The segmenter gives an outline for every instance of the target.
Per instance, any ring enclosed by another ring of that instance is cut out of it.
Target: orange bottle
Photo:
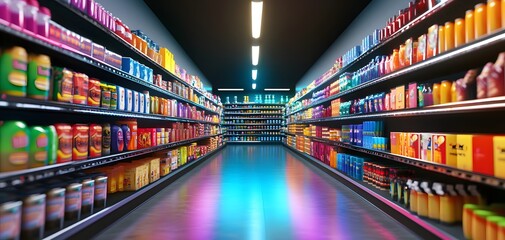
[[[501,15],[501,5],[500,0],[488,0],[487,3],[487,33],[491,33],[501,28],[502,27],[501,20],[502,16]]]
[[[400,66],[399,57],[398,49],[394,49],[393,54],[392,54],[390,63],[391,65],[391,72],[393,72],[399,69]]]
[[[455,21],[454,31],[455,33],[455,39],[454,46],[457,47],[458,47],[465,44],[465,24],[464,19],[460,18],[457,18]]]
[[[439,54],[445,52],[447,49],[445,47],[446,36],[444,26],[440,26],[438,29],[438,52]]]
[[[452,98],[451,95],[452,82],[448,80],[443,80],[440,87],[440,104],[450,103]]]
[[[475,27],[474,14],[473,10],[467,10],[465,16],[465,42],[468,43],[474,40],[475,38]]]
[[[405,61],[406,47],[404,44],[401,44],[399,50],[399,67],[402,68],[406,66],[407,66],[407,62]]]
[[[505,0],[501,0],[501,26],[504,27],[505,27]]]
[[[452,82],[450,91],[451,97],[451,102],[457,102],[457,85],[455,80],[454,82]]]
[[[487,34],[487,9],[486,4],[480,3],[482,4],[477,4],[475,7],[474,22],[475,20],[475,38],[478,38],[483,36]]]
[[[448,51],[454,48],[455,42],[455,38],[454,23],[452,22],[446,22],[445,25],[445,51]]]
[[[439,83],[435,83],[434,85],[433,83],[432,95],[433,93],[433,104],[436,105],[440,104],[441,96],[440,84]]]

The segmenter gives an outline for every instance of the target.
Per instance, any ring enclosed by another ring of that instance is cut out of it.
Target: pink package
[[[409,86],[409,108],[417,108],[417,103],[418,98],[417,93],[417,83],[410,83]]]
[[[92,57],[98,60],[105,62],[105,48],[101,45],[94,43],[93,42],[92,51]]]
[[[93,17],[94,17],[95,11],[95,1],[93,0],[86,0],[87,2],[85,8],[85,12],[88,16]]]
[[[87,55],[90,56],[92,55],[92,45],[93,45],[91,40],[87,39],[88,38],[81,37],[80,44],[80,50],[82,53]]]
[[[9,6],[8,1],[0,1],[0,19],[2,19],[8,22],[10,22]]]
[[[50,39],[59,43],[63,42],[62,41],[63,27],[53,21],[50,21],[49,26],[49,39]]]

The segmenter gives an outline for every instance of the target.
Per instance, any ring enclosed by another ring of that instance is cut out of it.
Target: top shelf
[[[453,15],[456,9],[454,8],[462,9],[460,15],[464,16],[465,6],[471,6],[472,9],[476,1],[464,1],[448,0],[434,6],[433,8],[419,16],[404,26],[389,38],[363,53],[356,59],[342,68],[337,72],[328,77],[317,86],[308,91],[294,100],[293,103],[310,97],[313,92],[323,89],[327,84],[328,82],[332,82],[342,74],[348,71],[354,71],[364,66],[379,54],[390,54],[393,48],[399,46],[401,42],[403,42],[416,33],[427,30],[429,26],[438,23],[444,23],[445,21],[438,20],[441,18],[447,18],[447,16]],[[459,5],[455,3],[459,1]]]
[[[131,57],[156,71],[154,73],[160,73],[170,79],[174,79],[191,88],[198,93],[214,104],[219,105],[215,100],[209,97],[203,92],[164,68],[144,54],[139,51],[127,42],[111,31],[100,24],[90,17],[71,6],[70,4],[62,0],[40,0],[41,5],[48,7],[53,12],[52,19],[58,23],[63,23],[63,27],[73,31],[102,45],[108,49],[125,57]],[[68,20],[72,18],[72,22]]]

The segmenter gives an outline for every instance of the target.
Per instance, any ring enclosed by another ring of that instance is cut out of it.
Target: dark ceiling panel
[[[252,66],[251,59],[251,47],[254,41],[251,36],[251,2],[244,0],[206,0],[194,1],[186,0],[172,1],[144,0],[148,5],[186,51],[189,56],[213,85],[213,89],[222,88],[243,88],[250,91],[252,82],[251,75]],[[320,0],[313,1],[305,0],[265,0],[263,8],[262,31],[259,41],[260,49],[260,56],[258,68],[258,89],[269,88],[293,88],[303,75],[366,6],[371,1]]]

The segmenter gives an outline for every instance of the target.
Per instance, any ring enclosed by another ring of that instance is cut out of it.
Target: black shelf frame
[[[504,190],[505,188],[505,179],[503,179],[479,173],[468,171],[445,165],[433,162],[430,162],[420,159],[413,158],[391,153],[387,151],[375,150],[337,141],[332,141],[327,139],[303,135],[301,134],[293,134],[289,133],[288,135],[297,136],[301,136],[309,138],[313,140],[349,150],[366,154],[374,157],[378,157],[413,166],[415,167],[433,172],[444,174],[449,176],[461,179],[486,185]]]
[[[442,224],[416,216],[399,204],[389,199],[387,191],[382,191],[374,188],[369,184],[353,179],[341,172],[323,163],[319,160],[305,153],[299,151],[286,143],[282,143],[285,147],[305,160],[325,172],[345,185],[365,199],[402,224],[419,235],[421,238],[428,239],[454,239],[462,237],[462,227],[458,226],[451,226]]]
[[[43,239],[72,239],[76,238],[81,239],[92,239],[96,234],[133,210],[138,206],[143,203],[173,182],[199,165],[224,148],[226,145],[224,142],[221,146],[203,156],[184,165],[171,172],[166,176],[161,177],[160,179],[146,186],[139,190],[132,192],[127,192],[115,193],[108,197],[108,202],[113,203],[104,209],[49,236]]]
[[[433,7],[433,8],[414,19],[409,23],[404,26],[386,40],[369,49],[369,50],[363,53],[356,59],[344,67],[334,74],[328,77],[324,80],[317,86],[297,98],[293,102],[300,101],[310,96],[311,93],[321,89],[325,87],[327,83],[331,82],[347,71],[361,67],[368,63],[374,57],[372,54],[383,48],[388,47],[396,41],[402,36],[418,30],[418,28],[423,27],[421,23],[427,19],[434,18],[444,13],[444,11],[449,11],[452,5],[456,5],[457,0],[448,0],[438,4]],[[461,13],[464,15],[464,12]]]
[[[222,135],[223,134],[215,134],[191,139],[174,142],[167,144],[141,149],[90,159],[81,161],[74,161],[44,166],[42,167],[16,171],[0,173],[0,189],[12,186],[17,186],[23,184],[32,183],[40,180],[83,170],[97,167],[112,163],[146,155],[152,153],[184,145],[203,140]]]
[[[186,118],[172,117],[156,114],[149,114],[115,110],[110,110],[97,107],[67,103],[50,101],[41,101],[28,98],[10,97],[4,96],[0,98],[0,109],[11,109],[23,111],[29,110],[30,111],[39,111],[55,113],[64,113],[90,115],[98,115],[122,118],[128,118],[143,119],[175,122],[198,123],[215,125],[219,125],[219,123],[205,121]]]
[[[201,90],[194,87],[174,74],[167,70],[131,45],[120,37],[84,13],[75,8],[65,1],[63,0],[41,0],[41,4],[49,8],[53,12],[52,19],[59,23],[65,22],[66,23],[64,27],[69,29],[92,40],[121,55],[126,54],[125,57],[131,57],[156,71],[155,73],[163,73],[165,77],[179,81],[186,86],[191,88],[196,92],[203,96],[208,100],[216,105],[220,105],[215,100],[210,98],[204,94]],[[88,29],[91,36],[84,36],[81,29]],[[69,23],[68,19],[74,20]]]
[[[178,100],[196,107],[209,113],[219,115],[220,113],[204,106],[179,96],[173,93],[163,89],[153,84],[147,82],[141,79],[130,75],[123,71],[103,62],[84,55],[76,50],[64,45],[31,33],[21,31],[15,27],[7,25],[3,20],[0,20],[0,34],[13,38],[12,40],[20,43],[20,45],[29,44],[34,47],[42,49],[51,56],[57,55],[68,61],[81,63],[110,76],[123,79],[127,83],[135,86],[137,91],[147,90],[156,92],[156,95]]]
[[[312,123],[331,122],[349,120],[362,120],[378,118],[412,117],[418,117],[436,115],[458,114],[465,113],[473,114],[472,113],[491,111],[501,111],[505,110],[505,96],[491,98],[479,99],[457,102],[436,105],[419,108],[415,108],[396,110],[371,113],[356,114],[343,116],[324,118],[314,119],[298,120],[288,124],[305,124]]]
[[[505,45],[505,30],[501,30],[497,32],[489,35],[457,48],[455,48],[441,54],[391,73],[367,82],[361,84],[351,89],[338,93],[327,98],[310,104],[297,110],[286,114],[288,116],[313,107],[330,102],[336,99],[341,98],[362,90],[376,86],[387,81],[396,81],[420,73],[424,73],[435,68],[439,69],[447,67],[448,64],[456,59],[470,58],[478,56],[478,53],[485,52],[494,52],[498,53],[495,49],[504,49]]]

